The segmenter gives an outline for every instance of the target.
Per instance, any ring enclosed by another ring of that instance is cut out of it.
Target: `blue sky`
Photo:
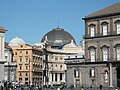
[[[69,32],[75,39],[78,45],[79,43],[83,37],[85,29],[84,22],[82,19],[82,18],[91,13],[106,7],[112,4],[119,2],[120,0],[0,0],[0,26],[1,26],[8,30],[5,35],[6,35],[6,41],[8,42],[13,38],[17,36],[18,36],[25,40],[25,42],[29,44],[33,44],[39,41],[41,41],[42,38],[45,34],[58,26],[65,29],[65,31]]]

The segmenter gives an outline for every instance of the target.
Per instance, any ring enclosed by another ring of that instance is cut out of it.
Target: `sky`
[[[106,7],[115,3],[120,2],[120,0],[0,0],[0,26],[4,27],[7,31],[8,30],[5,35],[5,41],[8,42],[15,37],[21,37],[27,44],[31,44],[32,45],[37,42],[41,41],[41,40],[46,33],[50,31],[54,28],[58,27],[58,26],[71,34],[74,38],[77,44],[79,45],[81,40],[83,39],[83,36],[85,31],[85,27],[84,20],[82,20],[82,18],[96,11]]]

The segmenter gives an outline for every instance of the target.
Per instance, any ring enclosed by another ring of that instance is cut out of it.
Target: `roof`
[[[22,38],[18,37],[13,38],[9,43],[9,46],[17,46],[21,44],[25,44],[25,42]]]
[[[75,44],[76,44],[76,43],[72,35],[68,32],[61,28],[58,27],[51,30],[51,31],[44,35],[44,36],[41,41],[42,42],[47,41],[47,43],[51,46],[62,46],[71,42],[72,39]]]
[[[93,13],[86,16],[85,17],[84,19],[95,17],[102,16],[110,15],[117,14],[119,13],[120,15],[120,2],[113,4],[107,7],[97,11]]]
[[[4,33],[8,30],[6,30],[2,27],[0,25],[0,33]]]

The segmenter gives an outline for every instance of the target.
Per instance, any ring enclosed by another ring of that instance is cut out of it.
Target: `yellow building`
[[[37,49],[30,45],[26,44],[25,44],[24,40],[23,40],[19,37],[15,37],[17,38],[13,38],[10,42],[9,45],[9,47],[10,45],[13,51],[13,61],[16,61],[17,66],[16,71],[16,81],[20,82],[20,83],[32,85],[39,86],[43,85],[42,84],[42,69],[43,65],[42,67],[43,60],[42,51],[41,49]]]

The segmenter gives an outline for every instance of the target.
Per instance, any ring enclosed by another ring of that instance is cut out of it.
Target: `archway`
[[[120,87],[120,66],[116,68],[117,72],[117,86]]]

